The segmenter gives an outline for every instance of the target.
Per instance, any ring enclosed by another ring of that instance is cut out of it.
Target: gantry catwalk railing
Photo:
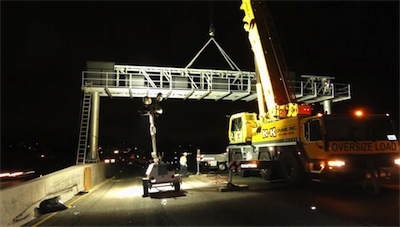
[[[98,92],[100,96],[118,97],[141,98],[145,96],[153,97],[162,92],[163,98],[182,99],[190,99],[199,100],[203,99],[237,101],[237,100],[248,101],[256,100],[256,72],[244,71],[205,69],[144,66],[118,65],[114,65],[114,68],[109,70],[93,69],[82,72],[82,89],[85,93]],[[294,81],[290,81],[290,86],[295,90],[297,101],[308,104],[321,102],[328,100],[335,102],[351,99],[350,84],[331,83],[334,77],[302,75],[299,80]]]

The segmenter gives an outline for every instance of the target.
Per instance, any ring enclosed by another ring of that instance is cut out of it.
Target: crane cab
[[[257,127],[257,114],[255,113],[241,112],[243,113],[238,113],[231,116],[229,122],[229,130],[228,135],[230,144],[247,144],[251,143],[253,134]]]

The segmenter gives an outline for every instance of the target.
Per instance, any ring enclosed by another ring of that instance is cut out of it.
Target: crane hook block
[[[210,37],[214,37],[215,35],[215,30],[212,24],[211,23],[209,30],[209,35]]]

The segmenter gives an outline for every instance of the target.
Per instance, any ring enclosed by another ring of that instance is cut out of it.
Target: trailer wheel
[[[142,197],[148,197],[149,185],[148,179],[142,179],[143,191],[143,193]]]
[[[173,183],[176,193],[177,192],[181,191],[180,190],[180,182],[177,182]]]
[[[304,182],[305,173],[300,162],[294,154],[295,153],[289,152],[285,152],[281,154],[280,159],[281,168],[282,176],[286,183],[290,185],[298,185]]]

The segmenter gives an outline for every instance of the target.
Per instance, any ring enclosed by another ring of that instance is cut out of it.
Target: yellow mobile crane
[[[400,148],[392,120],[386,115],[338,115],[327,113],[312,116],[311,106],[298,103],[294,93],[288,85],[288,73],[282,52],[277,42],[271,18],[263,1],[243,0],[240,8],[245,14],[243,21],[254,55],[255,66],[257,78],[256,84],[259,114],[246,112],[234,114],[230,117],[228,134],[229,142],[227,149],[229,159],[230,177],[228,185],[232,185],[231,178],[232,171],[237,171],[245,176],[251,170],[260,170],[263,179],[269,180],[274,172],[290,184],[298,184],[307,179],[318,181],[340,179],[362,180],[364,189],[371,186],[375,192],[378,188],[377,178],[389,179],[391,167],[400,166]]]

